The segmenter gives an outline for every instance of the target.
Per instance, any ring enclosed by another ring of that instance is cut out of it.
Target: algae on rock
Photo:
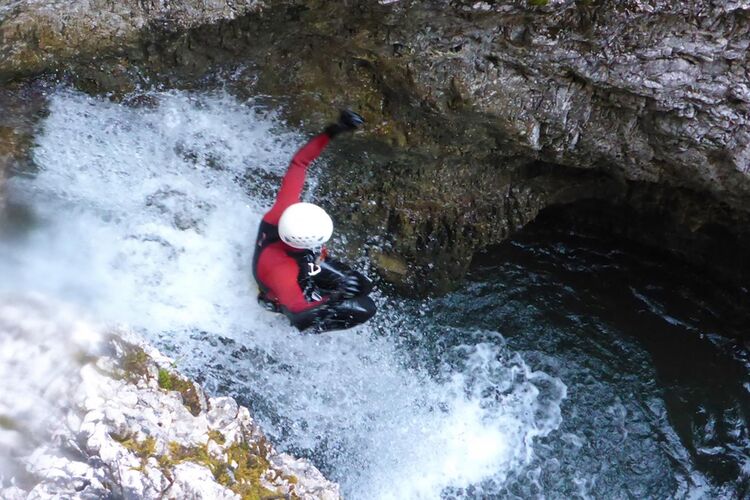
[[[158,384],[160,388],[170,391],[174,391],[179,392],[183,400],[183,403],[195,417],[202,411],[201,399],[194,383],[172,372],[165,368],[159,368],[158,373]]]

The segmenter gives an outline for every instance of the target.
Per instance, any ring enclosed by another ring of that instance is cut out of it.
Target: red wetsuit
[[[295,154],[282,181],[281,187],[273,207],[264,216],[260,225],[253,263],[253,273],[265,298],[275,303],[280,310],[291,320],[292,324],[302,330],[313,324],[320,314],[324,311],[327,297],[317,300],[307,300],[301,284],[301,274],[306,272],[302,267],[302,258],[308,251],[295,249],[281,241],[278,231],[279,219],[286,208],[295,203],[299,203],[304,184],[307,168],[320,154],[329,142],[331,137],[324,133],[316,136]]]

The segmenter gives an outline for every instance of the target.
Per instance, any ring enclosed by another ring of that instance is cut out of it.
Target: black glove
[[[355,130],[364,124],[364,119],[358,114],[350,110],[342,110],[338,122],[327,126],[324,131],[330,138],[334,138],[339,134],[343,132]]]
[[[360,284],[358,277],[355,275],[346,275],[339,280],[337,284],[337,292],[339,292],[343,298],[349,299],[354,297],[360,294],[362,290]]]

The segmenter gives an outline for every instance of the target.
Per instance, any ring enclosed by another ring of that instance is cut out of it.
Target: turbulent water
[[[466,289],[431,303],[426,313],[431,323],[465,329],[496,329],[505,335],[506,346],[524,357],[527,364],[557,377],[569,388],[561,425],[554,434],[534,447],[541,492],[551,496],[579,496],[629,498],[745,498],[750,492],[750,359],[745,346],[726,338],[742,334],[749,317],[729,301],[738,299],[706,277],[695,276],[690,268],[604,235],[567,233],[554,227],[558,221],[553,217],[529,227],[522,236],[477,260]]]
[[[665,383],[654,364],[659,361],[644,337],[669,325],[688,339],[704,330],[664,311],[658,295],[644,283],[625,289],[634,302],[621,314],[613,313],[605,292],[564,274],[576,264],[580,275],[595,276],[609,260],[595,252],[573,252],[546,242],[522,243],[478,266],[472,282],[462,291],[423,303],[379,295],[381,312],[371,324],[350,331],[314,336],[299,335],[284,318],[259,308],[249,269],[256,229],[289,159],[305,139],[258,102],[240,102],[225,93],[154,92],[130,106],[60,89],[49,98],[49,114],[41,122],[33,152],[34,170],[17,174],[8,186],[14,220],[6,224],[0,243],[0,291],[12,295],[31,290],[71,303],[101,321],[132,328],[176,359],[179,366],[202,382],[211,393],[233,395],[252,408],[265,430],[282,450],[309,457],[353,499],[520,496],[675,497],[739,493],[748,481],[747,390],[736,380],[717,408],[706,406],[703,419],[680,420],[673,409],[702,412],[696,405],[675,405],[671,398],[696,397],[681,389],[679,375]],[[717,431],[684,432],[699,421]],[[747,379],[744,365],[736,372]]]

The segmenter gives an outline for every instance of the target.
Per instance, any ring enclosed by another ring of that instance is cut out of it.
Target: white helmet
[[[320,207],[314,204],[301,202],[289,206],[282,214],[279,221],[278,229],[281,240],[290,246],[299,249],[311,249],[321,246],[330,239],[333,231],[333,222],[329,215]]]

